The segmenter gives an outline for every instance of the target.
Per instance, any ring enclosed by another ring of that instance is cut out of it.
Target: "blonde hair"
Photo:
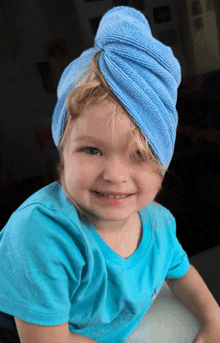
[[[119,114],[125,114],[131,119],[130,121],[131,125],[129,130],[133,138],[131,144],[135,141],[138,145],[142,160],[148,162],[152,166],[153,170],[161,176],[161,183],[163,178],[163,174],[166,170],[160,165],[147,141],[145,136],[116,96],[109,87],[104,78],[99,67],[98,61],[100,52],[94,54],[91,65],[84,70],[84,78],[80,83],[82,77],[82,73],[80,73],[75,81],[74,86],[75,88],[70,93],[67,99],[66,106],[67,104],[67,115],[64,133],[61,142],[59,151],[60,159],[57,165],[56,171],[59,178],[60,178],[61,184],[70,202],[75,206],[78,211],[78,214],[81,220],[83,215],[90,216],[87,212],[79,207],[73,200],[66,187],[64,177],[63,178],[64,160],[63,155],[64,149],[70,136],[71,130],[75,119],[78,118],[84,109],[94,105],[100,105],[106,100],[110,100],[114,105],[114,112],[110,119],[113,119],[113,124],[115,115]],[[85,76],[89,78],[89,82],[85,81]],[[89,77],[85,73],[89,71],[90,72]]]

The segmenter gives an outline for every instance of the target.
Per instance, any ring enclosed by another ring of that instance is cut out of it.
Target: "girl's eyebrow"
[[[106,141],[104,141],[99,138],[89,135],[81,135],[77,137],[73,140],[73,142],[77,142],[81,141],[89,143],[89,142],[93,142],[94,143],[99,144],[106,147],[107,148],[111,147],[109,146],[112,144]]]
[[[90,135],[86,136],[88,135],[82,135],[77,137],[72,141],[76,142],[81,141],[91,142],[91,141],[104,145],[106,144],[107,146],[107,142],[105,142],[98,138]]]

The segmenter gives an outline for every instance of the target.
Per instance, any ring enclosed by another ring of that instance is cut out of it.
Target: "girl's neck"
[[[140,217],[138,212],[136,212],[127,219],[123,221],[98,221],[94,219],[90,219],[90,221],[97,231],[98,233],[109,236],[114,235],[123,235],[129,232],[135,227],[140,224]]]
[[[110,232],[105,230],[102,230],[101,232],[97,230],[97,231],[101,237],[110,248],[123,258],[126,259],[130,257],[137,249],[142,239],[143,231],[141,219],[139,214],[137,213],[138,214],[137,218],[132,218],[133,220],[129,223],[130,225],[129,227],[127,226],[123,228],[125,230],[115,230]]]

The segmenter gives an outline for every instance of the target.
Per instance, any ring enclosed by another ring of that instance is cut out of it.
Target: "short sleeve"
[[[181,277],[189,270],[190,266],[189,260],[187,255],[180,243],[176,235],[176,223],[174,218],[170,212],[170,219],[169,224],[167,228],[167,233],[168,245],[169,253],[171,257],[171,260],[168,272],[167,271],[166,279],[176,279]]]
[[[76,245],[76,239],[73,238],[72,231],[67,229],[70,225],[66,219],[61,217],[58,211],[52,211],[41,205],[30,205],[13,213],[9,221],[1,233],[0,250],[0,311],[4,312],[25,321],[40,325],[59,325],[68,321],[71,304],[70,299],[76,291],[79,283],[83,261],[82,255]]]

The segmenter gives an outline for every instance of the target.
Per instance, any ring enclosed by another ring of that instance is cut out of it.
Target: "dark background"
[[[6,0],[2,2],[1,10],[2,18],[2,43],[1,62],[2,66],[1,87],[1,107],[0,138],[1,150],[0,229],[3,228],[13,211],[31,194],[56,179],[55,168],[58,159],[58,155],[51,136],[51,119],[56,100],[56,92],[58,81],[65,67],[88,47],[81,29],[78,15],[73,1],[48,0],[44,2],[39,0],[25,1]],[[220,186],[220,70],[184,76],[179,88],[177,107],[179,115],[179,124],[174,155],[168,171],[165,176],[162,190],[156,200],[169,209],[175,217],[177,222],[177,235],[179,240],[189,257],[195,254],[220,244],[219,226],[220,220]],[[93,33],[95,34],[100,18],[93,18],[91,22]],[[161,22],[168,20],[170,16],[165,5],[166,15],[156,18]],[[142,1],[134,1],[134,7],[140,10],[144,9]],[[113,6],[126,4],[126,1],[113,1]],[[217,10],[216,15],[219,20],[219,15]]]

